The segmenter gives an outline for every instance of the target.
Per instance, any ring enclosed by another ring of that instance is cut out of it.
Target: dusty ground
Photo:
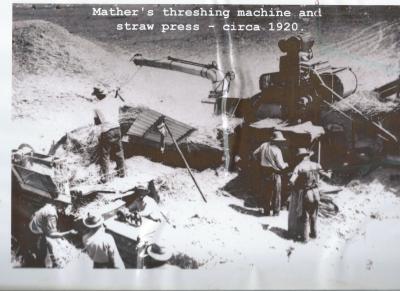
[[[307,279],[311,286],[372,287],[384,281],[389,287],[398,285],[397,271],[400,257],[398,250],[400,213],[398,170],[379,169],[365,178],[353,182],[333,198],[341,212],[333,218],[320,218],[320,237],[306,245],[285,238],[287,226],[287,211],[279,217],[261,216],[258,208],[250,209],[245,207],[242,200],[220,189],[237,174],[226,172],[223,168],[194,173],[207,197],[208,203],[203,202],[186,171],[151,162],[143,157],[135,157],[127,161],[130,183],[146,185],[149,180],[156,179],[161,197],[161,209],[170,220],[159,230],[159,239],[176,251],[190,255],[201,264],[201,268],[215,272],[254,272],[257,280],[267,286],[289,287],[299,279]],[[15,10],[15,20],[41,18],[57,22],[73,32],[53,23],[41,21],[15,21],[13,34],[13,121],[15,146],[23,142],[30,143],[38,152],[47,152],[52,142],[68,131],[91,122],[93,108],[100,105],[89,94],[97,83],[111,91],[121,85],[121,94],[129,103],[148,106],[199,128],[199,135],[215,136],[215,128],[222,120],[212,116],[212,107],[199,101],[208,95],[209,85],[208,81],[178,73],[153,70],[148,68],[138,69],[128,61],[133,53],[140,52],[151,57],[160,58],[170,55],[206,62],[216,59],[227,69],[234,68],[237,72],[237,91],[245,97],[257,93],[258,75],[277,69],[279,52],[276,45],[277,35],[269,35],[265,38],[233,35],[231,48],[223,42],[220,50],[215,50],[215,38],[209,35],[166,36],[152,35],[157,43],[150,42],[145,35],[126,36],[119,40],[114,33],[109,41],[98,25],[79,30],[70,17],[49,19],[53,14],[48,11]],[[329,60],[336,65],[351,66],[358,76],[360,89],[369,90],[397,76],[400,65],[398,21],[398,20],[368,17],[353,23],[347,17],[333,30],[330,24],[341,22],[335,17],[332,22],[310,23],[310,31],[317,31],[315,55]],[[107,100],[108,115],[111,119],[120,104],[115,100]],[[229,62],[228,53],[234,56],[234,62]],[[72,15],[75,10],[66,10],[66,15]],[[191,41],[200,44],[193,48]]]

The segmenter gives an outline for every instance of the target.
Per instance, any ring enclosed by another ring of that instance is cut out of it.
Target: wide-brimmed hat
[[[88,228],[96,228],[102,225],[104,221],[103,217],[100,215],[92,214],[88,213],[88,216],[83,220],[83,224]]]
[[[283,135],[282,132],[278,131],[275,131],[272,136],[271,141],[286,141],[286,140]]]
[[[165,247],[159,245],[155,243],[153,243],[146,248],[146,251],[149,256],[155,260],[165,262],[163,261],[168,261],[172,256],[172,252],[170,251]]]
[[[296,155],[299,156],[307,156],[307,155],[309,156],[313,154],[313,152],[305,148],[299,148],[298,150],[297,148],[297,152]]]
[[[304,96],[300,97],[297,101],[298,104],[306,105],[312,102],[312,97],[310,96]]]

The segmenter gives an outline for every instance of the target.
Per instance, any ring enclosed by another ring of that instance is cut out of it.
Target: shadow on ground
[[[257,217],[264,216],[263,211],[260,209],[252,209],[248,208],[233,204],[231,204],[228,206],[235,210],[239,212],[240,213],[248,215],[256,216]]]
[[[259,183],[255,183],[254,178],[249,175],[243,174],[241,173],[236,177],[228,182],[222,189],[223,190],[229,193],[233,196],[244,201],[244,206],[249,208],[260,207],[260,208],[264,205],[265,201],[262,197],[260,188]]]
[[[279,227],[272,227],[268,229],[270,231],[274,233],[278,236],[283,239],[289,240],[291,239],[287,230]]]

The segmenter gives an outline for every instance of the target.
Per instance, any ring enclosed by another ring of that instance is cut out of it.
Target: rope
[[[125,101],[123,97],[122,99],[122,97],[118,91],[127,84],[133,81],[133,80],[139,72],[140,71],[142,67],[139,67],[132,75],[128,76],[126,80],[122,83],[118,84],[120,85],[115,88],[117,89],[114,89],[107,91],[107,95],[111,93],[118,93],[114,95],[116,96],[114,97],[120,97],[120,98],[124,103]]]

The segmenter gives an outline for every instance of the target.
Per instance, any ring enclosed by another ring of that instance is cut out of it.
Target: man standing
[[[296,104],[296,123],[298,124],[303,123],[307,121],[313,120],[312,112],[311,108],[313,100],[311,96],[303,96],[299,98],[298,97]]]
[[[253,157],[260,161],[262,176],[266,184],[266,196],[267,200],[265,209],[264,210],[266,215],[269,216],[271,208],[272,207],[274,217],[275,216],[279,215],[281,204],[282,179],[281,175],[283,171],[289,166],[283,159],[281,150],[279,146],[286,141],[281,132],[275,131],[270,142],[265,142],[253,152]]]
[[[55,205],[51,204],[47,204],[37,211],[33,216],[30,222],[29,227],[32,232],[38,236],[37,246],[38,248],[37,259],[40,267],[46,267],[46,258],[48,253],[50,255],[51,263],[51,267],[59,267],[53,253],[53,249],[51,244],[48,240],[48,238],[62,238],[68,235],[79,233],[75,230],[71,230],[64,232],[60,232],[57,226],[59,215],[64,211],[68,204],[60,199],[55,201]]]
[[[312,238],[317,238],[317,219],[320,196],[318,185],[320,173],[329,177],[331,177],[329,173],[323,171],[320,164],[310,160],[311,152],[304,148],[298,148],[297,156],[301,159],[300,163],[296,166],[290,179],[290,183],[294,186],[296,192],[293,196],[290,203],[289,220],[289,227],[291,218],[294,217],[295,225],[293,230],[291,231],[296,238],[300,236],[302,241],[307,242],[310,236]]]
[[[109,166],[110,160],[111,155],[115,156],[117,174],[120,178],[125,176],[125,168],[124,155],[121,138],[121,133],[120,129],[119,124],[114,125],[105,121],[105,119],[99,110],[95,110],[95,116],[94,121],[95,125],[99,125],[101,128],[101,132],[99,140],[99,160],[101,172],[101,182],[105,183],[109,180],[110,176]]]
[[[83,242],[85,249],[89,256],[93,261],[93,268],[109,268],[124,269],[125,267],[119,253],[114,239],[111,235],[106,233],[103,224],[104,221],[101,215],[94,215],[88,214],[88,216],[84,219],[83,224],[89,229],[88,233],[83,236]]]

